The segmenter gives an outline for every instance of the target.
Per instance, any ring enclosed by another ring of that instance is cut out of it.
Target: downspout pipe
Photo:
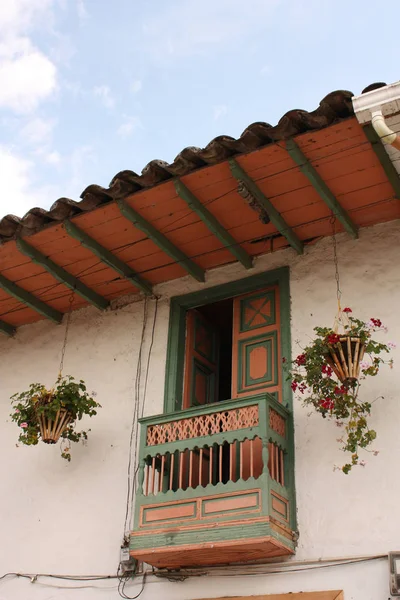
[[[391,130],[387,125],[381,110],[375,110],[372,114],[372,120],[371,122],[374,129],[382,141],[391,145],[398,150],[400,150],[400,136]]]

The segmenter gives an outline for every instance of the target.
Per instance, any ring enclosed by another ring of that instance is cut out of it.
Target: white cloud
[[[35,166],[33,162],[13,153],[4,147],[0,146],[0,162],[2,169],[2,193],[0,199],[0,217],[6,214],[12,214],[22,217],[30,209],[35,206],[41,206],[47,208],[52,204],[57,196],[52,186],[35,186],[34,182],[35,170]]]
[[[18,113],[24,113],[34,111],[41,102],[49,97],[55,91],[57,83],[57,73],[55,65],[44,53],[33,44],[28,34],[33,27],[40,22],[47,23],[51,18],[51,9],[53,0],[9,0],[0,3],[0,73],[0,108],[6,108]]]
[[[46,119],[39,117],[35,117],[28,121],[21,129],[19,134],[22,142],[32,146],[47,146],[51,144],[53,131],[56,123],[54,119]]]
[[[140,80],[136,80],[132,82],[130,86],[130,91],[134,94],[138,93],[142,88],[142,83]]]
[[[113,108],[115,105],[115,100],[108,85],[101,85],[94,88],[93,91],[94,95],[100,99],[103,105],[107,108]]]
[[[85,0],[77,0],[76,3],[76,7],[78,16],[81,22],[87,19],[89,15],[86,8],[84,1]]]
[[[282,5],[282,0],[247,0],[244,8],[242,0],[204,0],[200,2],[196,0],[177,0],[173,2],[164,2],[162,10],[155,12],[151,19],[143,25],[142,30],[147,48],[157,60],[162,61],[202,54],[209,54],[218,46],[228,51],[232,45],[260,32],[266,32],[271,25],[272,17],[276,7]]]
[[[219,106],[214,106],[213,109],[214,120],[218,120],[226,115],[228,111],[228,107],[225,105],[217,105]]]
[[[141,120],[137,117],[125,117],[124,121],[117,130],[117,134],[122,137],[125,138],[131,135],[137,129],[142,127]]]
[[[58,151],[55,151],[48,153],[45,158],[46,162],[50,164],[55,165],[59,164],[61,161],[61,156]]]

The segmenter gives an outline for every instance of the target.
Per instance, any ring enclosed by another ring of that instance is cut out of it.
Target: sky
[[[314,110],[324,96],[336,89],[347,89],[358,95],[369,83],[380,81],[391,83],[399,80],[398,33],[400,18],[400,0],[386,0],[378,11],[376,3],[361,0],[1,0],[0,5],[0,217],[10,213],[21,217],[34,206],[48,209],[60,196],[77,200],[84,189],[93,182],[106,187],[117,172],[128,169],[139,173],[151,159],[170,161],[186,146],[204,147],[211,139],[222,134],[238,137],[249,124],[259,121],[275,124],[286,111],[296,108]]]

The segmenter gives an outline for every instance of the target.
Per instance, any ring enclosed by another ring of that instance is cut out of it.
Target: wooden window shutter
[[[185,369],[184,380],[184,387],[183,408],[213,403],[218,401],[218,372],[219,350],[219,337],[217,329],[202,315],[196,310],[187,311],[186,327]]]
[[[264,391],[276,394],[281,402],[281,360],[280,315],[279,286],[273,286],[266,289],[234,298],[232,373],[232,398],[251,395]]]

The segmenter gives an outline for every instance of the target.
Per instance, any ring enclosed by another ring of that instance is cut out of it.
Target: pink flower
[[[22,424],[21,422],[20,427],[26,429],[24,428],[28,428],[28,424],[25,422],[23,423]]]
[[[15,414],[19,414],[20,412],[20,410],[19,409],[15,409]]]
[[[396,349],[397,345],[396,343],[390,341],[390,342],[387,343],[387,346],[391,349]]]
[[[360,362],[360,366],[362,369],[366,369],[370,367],[371,366],[369,362],[365,360],[364,360]]]

